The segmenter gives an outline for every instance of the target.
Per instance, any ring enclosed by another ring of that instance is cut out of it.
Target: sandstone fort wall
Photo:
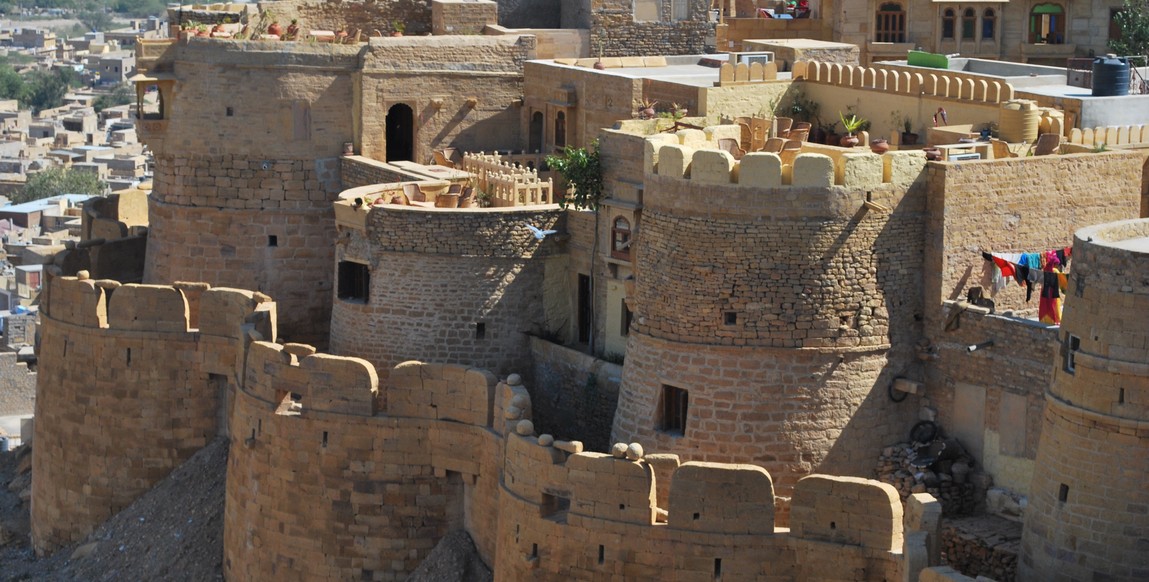
[[[198,304],[217,316],[204,318],[198,331],[189,328],[190,306],[183,290],[174,287],[132,285],[61,277],[54,278],[42,314],[42,335],[35,433],[38,451],[34,458],[33,544],[39,554],[79,539],[134,500],[216,435],[223,393],[240,352],[243,322],[273,335],[274,318],[265,297],[249,292],[221,289],[204,292]]]
[[[523,65],[529,59],[534,58],[535,36],[458,36],[373,39],[364,54],[355,92],[353,109],[356,121],[356,148],[362,155],[381,160],[387,160],[387,116],[393,107],[401,104],[411,108],[413,115],[413,161],[431,164],[433,149],[450,146],[466,151],[492,151],[514,146],[520,139],[520,110],[513,106],[523,95]],[[330,100],[346,110],[346,100]]]
[[[275,337],[274,305],[262,294],[197,285],[143,286],[59,276],[53,280],[45,312],[44,358],[52,384],[42,386],[36,436],[33,525],[39,551],[49,551],[83,534],[145,490],[220,430],[216,410],[227,410],[231,448],[226,489],[224,570],[229,579],[285,578],[290,579],[342,578],[398,580],[408,575],[448,530],[466,528],[499,579],[596,579],[606,574],[641,575],[673,563],[679,578],[716,572],[762,580],[839,579],[885,580],[898,576],[904,561],[900,504],[889,486],[861,480],[814,479],[798,486],[803,534],[775,531],[773,481],[762,467],[680,463],[674,455],[644,455],[637,450],[634,461],[583,451],[580,443],[533,436],[530,396],[516,375],[498,383],[489,372],[458,365],[403,363],[390,372],[390,387],[381,389],[375,368],[366,360],[319,354],[309,345],[264,342]],[[660,490],[655,476],[669,480]]]
[[[331,293],[330,203],[340,190],[338,158],[343,143],[353,136],[353,117],[345,102],[353,92],[352,72],[358,66],[359,48],[340,45],[301,46],[281,53],[273,43],[194,40],[169,47],[152,65],[152,69],[173,71],[175,85],[165,96],[164,120],[143,123],[140,135],[156,155],[155,181],[150,201],[150,232],[145,281],[191,280],[265,291],[279,297],[283,307],[283,330],[286,336],[300,341],[323,342],[326,336],[330,302],[315,299]]]
[[[931,406],[938,412],[937,421],[947,434],[956,438],[981,466],[981,470],[993,475],[995,485],[1023,494],[1029,491],[1042,423],[1046,389],[1054,377],[1051,363],[1056,360],[1059,349],[1057,327],[1022,318],[990,314],[986,308],[960,306],[955,302],[945,302],[941,315],[947,319],[960,310],[951,327],[933,336],[928,352],[937,356],[927,367],[925,393]],[[970,353],[967,347],[992,340],[993,345]]]
[[[840,178],[830,155],[804,154],[785,166],[774,156],[744,157],[738,165],[724,152],[671,144],[649,149],[641,238],[637,247],[634,311],[613,436],[695,460],[756,463],[770,470],[780,496],[789,498],[799,477],[816,472],[870,475],[873,451],[897,439],[913,410],[888,401],[885,387],[907,369],[918,329],[914,314],[921,314],[919,278],[925,198],[923,183],[910,171],[888,172],[887,167],[908,163],[920,169],[924,161],[914,157],[842,154]],[[667,386],[688,392],[685,431],[666,430],[664,417]],[[780,176],[791,171],[794,185],[786,185]],[[673,136],[647,139],[653,146]],[[693,135],[678,136],[689,144]]]
[[[971,162],[931,164],[927,171],[930,192],[925,263],[932,266],[923,273],[927,305],[964,297],[970,287],[977,286],[984,261],[980,252],[1037,252],[1069,246],[1074,230],[1089,225],[1137,217],[1139,210],[1141,156],[1135,153],[1115,152],[1102,155],[1082,154],[1033,157]],[[1026,304],[1024,288],[1012,285],[994,297],[997,309],[1036,309],[1036,299]],[[935,336],[941,324],[938,311],[930,310],[926,329]]]
[[[1149,334],[1149,283],[1142,274],[1149,268],[1149,256],[1143,242],[1149,239],[1149,220],[1131,220],[1080,229],[1074,239],[1074,263],[1061,331],[1062,351],[1047,398],[1045,415],[1022,543],[1021,575],[1041,580],[1065,580],[1104,577],[1116,580],[1137,580],[1149,573],[1149,558],[1144,546],[1149,534],[1145,516],[1149,509],[1149,492],[1142,479],[1149,470],[1149,362],[1145,345]]]
[[[526,226],[564,230],[564,213],[555,206],[536,206],[517,209],[421,209],[389,205],[373,208],[367,213],[365,230],[342,227],[337,244],[336,258],[368,266],[370,281],[369,294],[365,301],[358,298],[337,298],[333,306],[331,344],[336,353],[365,358],[382,371],[413,358],[440,363],[469,363],[503,374],[530,367],[529,333],[542,333],[548,319],[546,298],[559,290],[565,273],[560,244],[553,235],[539,241]]]

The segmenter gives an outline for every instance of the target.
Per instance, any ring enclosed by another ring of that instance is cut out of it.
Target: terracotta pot
[[[873,153],[881,155],[889,151],[890,146],[887,140],[879,138],[880,139],[871,140],[870,144],[871,150]]]
[[[640,111],[641,115],[648,119],[656,118],[657,114],[654,108],[645,108]]]
[[[848,135],[840,139],[839,143],[842,147],[853,148],[859,143],[859,139],[853,135]]]
[[[938,161],[942,160],[942,154],[940,150],[936,148],[925,148],[924,150],[926,157],[928,161]]]
[[[393,37],[402,37],[403,35],[403,33],[399,31],[395,31],[390,35]]]
[[[901,143],[904,145],[916,145],[918,141],[918,134],[914,133],[901,133]]]
[[[301,28],[296,24],[292,24],[287,27],[286,31],[289,38],[293,39],[297,37]]]
[[[197,30],[195,36],[200,37],[208,37],[210,36],[210,32],[206,29],[200,29],[202,30]]]
[[[601,59],[599,59],[593,64],[593,68],[596,70],[605,70],[605,65]]]
[[[343,147],[343,155],[354,155],[354,146],[353,142],[344,142]]]
[[[267,33],[271,35],[280,36],[283,34],[283,29],[280,24],[276,22],[268,26]]]

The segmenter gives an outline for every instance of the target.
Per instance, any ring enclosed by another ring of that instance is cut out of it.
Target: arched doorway
[[[537,111],[532,114],[529,126],[529,138],[528,151],[533,153],[542,151],[543,140],[544,120],[544,116],[542,112]]]
[[[413,160],[414,138],[414,112],[408,104],[399,103],[390,107],[385,119],[386,158],[388,162]]]

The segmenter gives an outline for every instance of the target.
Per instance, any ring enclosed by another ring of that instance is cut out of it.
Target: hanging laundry
[[[1061,262],[1054,251],[1048,251],[1045,256],[1045,264],[1042,269],[1043,273],[1041,296],[1039,303],[1039,320],[1044,323],[1061,325],[1062,305],[1061,295],[1065,288],[1066,279],[1059,269]]]

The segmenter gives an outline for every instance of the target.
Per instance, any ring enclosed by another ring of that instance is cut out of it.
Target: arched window
[[[975,38],[976,24],[976,11],[972,8],[968,8],[963,11],[962,22],[962,40],[972,40]]]
[[[561,111],[557,113],[555,122],[554,141],[556,147],[565,147],[566,143],[566,119],[565,112]]]
[[[986,8],[983,14],[982,21],[982,39],[989,40],[995,39],[996,25],[996,16],[995,11],[991,8]]]
[[[1035,5],[1031,11],[1030,15],[1029,30],[1031,43],[1039,43],[1060,44],[1064,43],[1065,23],[1064,10],[1061,5],[1049,3]]]
[[[613,219],[611,233],[611,256],[615,258],[626,260],[630,260],[631,225],[625,217],[619,216]]]
[[[953,40],[955,37],[955,24],[956,16],[955,11],[951,8],[946,8],[943,13],[942,24],[942,40]]]
[[[901,4],[894,2],[888,2],[880,5],[876,14],[875,33],[875,42],[881,42],[898,43],[905,42],[905,13]]]

